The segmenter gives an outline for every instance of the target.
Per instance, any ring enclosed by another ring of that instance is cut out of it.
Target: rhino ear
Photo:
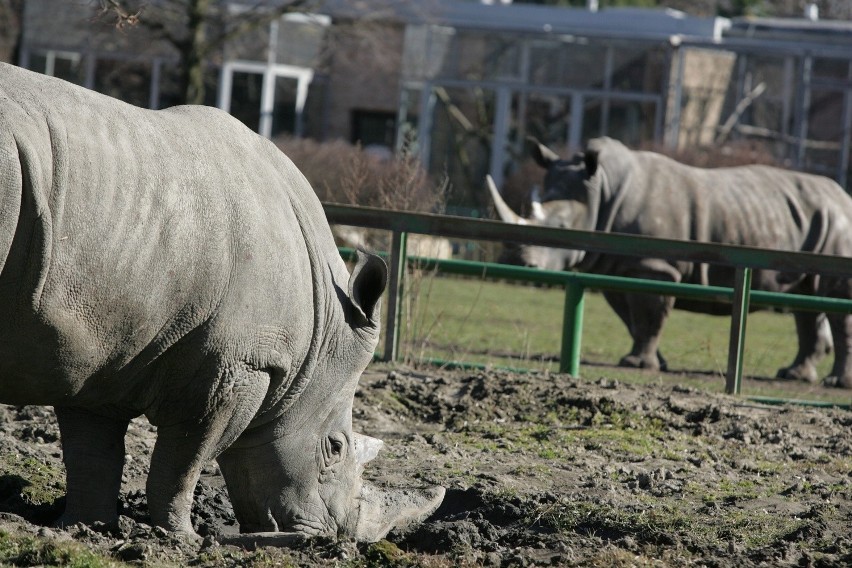
[[[386,264],[379,256],[362,250],[357,250],[357,261],[349,280],[349,296],[361,324],[375,322],[378,310],[380,298],[386,287],[388,278],[388,270]]]
[[[588,148],[584,154],[583,157],[588,177],[594,176],[597,170],[599,161],[599,156],[600,150],[597,148]]]
[[[438,509],[445,495],[444,487],[435,486],[423,489],[381,489],[365,481],[361,491],[355,540],[361,542],[376,542],[385,537],[390,530],[421,522]]]
[[[533,137],[527,137],[532,147],[531,154],[533,158],[539,166],[545,169],[549,169],[553,164],[559,161],[559,156],[543,144]]]

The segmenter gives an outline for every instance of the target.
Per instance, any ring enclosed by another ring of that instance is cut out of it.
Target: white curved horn
[[[505,202],[499,192],[493,180],[489,174],[486,178],[487,185],[498,214],[503,222],[517,224],[527,224],[526,220],[515,213]]]
[[[532,218],[538,221],[543,222],[546,218],[542,203],[540,187],[536,184],[531,191],[531,208]]]

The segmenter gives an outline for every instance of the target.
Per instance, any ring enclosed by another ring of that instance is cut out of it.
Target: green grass
[[[612,504],[561,501],[542,508],[532,521],[562,532],[585,532],[613,538],[623,534],[631,535],[646,543],[668,543],[671,536],[676,534],[689,535],[690,541],[703,547],[723,546],[730,542],[738,542],[747,550],[769,545],[803,525],[804,521],[792,519],[763,511],[745,511],[735,508],[722,508],[713,514],[697,511],[686,501],[668,498],[655,498],[655,502],[632,507],[616,506]]]
[[[422,275],[410,278],[404,314],[402,354],[411,360],[428,358],[536,370],[557,371],[561,343],[564,291],[560,288],[547,288],[460,278]],[[626,329],[599,293],[586,293],[581,351],[581,377],[593,380],[603,377],[642,383],[676,383],[719,392],[723,391],[728,351],[730,318],[674,310],[664,328],[661,350],[669,362],[669,374],[612,367],[629,350],[631,342]],[[749,314],[744,359],[744,375],[760,379],[773,378],[778,369],[793,361],[797,345],[793,317],[787,314],[765,311]],[[849,392],[813,385],[782,383],[763,380],[750,380],[744,385],[743,394],[787,398],[797,398],[845,404],[852,403]],[[830,370],[832,356],[820,363],[819,371],[822,377]]]
[[[128,565],[95,553],[88,550],[81,544],[71,541],[60,542],[27,535],[20,535],[0,530],[0,565],[29,566],[61,566],[75,568],[110,568]]]
[[[65,486],[64,473],[61,469],[42,463],[32,457],[23,457],[13,454],[0,456],[0,475],[4,476],[0,485],[0,495],[15,494],[19,500],[26,504],[38,506],[50,504],[65,494]]]

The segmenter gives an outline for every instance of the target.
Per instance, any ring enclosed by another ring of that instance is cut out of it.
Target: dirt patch
[[[216,566],[257,565],[456,565],[515,566],[548,565],[852,566],[852,411],[800,407],[770,407],[676,386],[633,386],[604,378],[591,383],[561,375],[394,369],[374,365],[365,375],[355,398],[354,429],[385,440],[386,446],[364,475],[379,484],[441,484],[449,489],[442,507],[422,525],[373,545],[313,540],[295,548],[246,550],[218,544],[221,535],[236,532],[227,494],[215,463],[207,467],[196,491],[193,521],[203,540],[179,539],[149,525],[143,485],[156,431],[145,421],[134,421],[128,433],[128,455],[120,504],[122,515],[119,529],[77,526],[67,531],[49,529],[49,522],[62,510],[63,474],[57,428],[51,411],[36,407],[0,407],[0,562],[22,565],[49,564],[70,545],[114,560],[139,564]]]

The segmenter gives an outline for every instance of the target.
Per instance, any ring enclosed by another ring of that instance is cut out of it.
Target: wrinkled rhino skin
[[[585,152],[563,161],[553,151],[533,140],[533,158],[546,170],[542,197],[533,196],[531,218],[522,219],[509,208],[489,179],[489,190],[501,219],[510,222],[750,246],[844,256],[852,256],[852,200],[840,186],[828,178],[759,165],[712,169],[693,168],[654,152],[632,151],[619,142],[606,137],[590,140]],[[527,246],[514,253],[516,262],[551,270],[574,268],[594,273],[709,285],[734,286],[733,268],[680,261],[671,261]],[[779,378],[817,381],[816,363],[834,348],[836,360],[825,384],[852,389],[852,315],[794,312],[799,345],[794,363],[778,371]],[[707,313],[730,314],[729,306],[652,295],[606,292],[607,301],[627,327],[634,342],[631,351],[620,360],[621,365],[654,369],[665,368],[658,346],[664,322],[673,307]],[[752,289],[852,298],[852,281],[846,278],[755,270]]]
[[[124,437],[129,420],[143,414],[159,429],[146,488],[152,522],[172,530],[191,533],[190,508],[200,469],[214,457],[221,465],[241,530],[377,540],[392,527],[424,517],[440,505],[443,488],[388,490],[393,507],[363,506],[383,491],[360,480],[365,463],[374,457],[382,442],[352,432],[352,403],[358,379],[371,358],[379,335],[379,302],[388,274],[382,259],[362,252],[351,276],[336,249],[320,203],[297,167],[271,144],[219,109],[186,106],[159,111],[143,110],[56,79],[0,63],[0,403],[54,405],[59,422],[67,480],[66,510],[59,523],[114,522],[124,460]]]

